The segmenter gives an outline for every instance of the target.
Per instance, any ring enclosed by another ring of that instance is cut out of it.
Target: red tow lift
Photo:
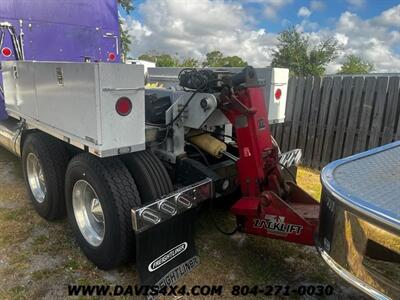
[[[243,72],[233,76],[230,83],[234,85],[239,83],[242,87],[237,89],[224,89],[221,94],[221,108],[226,116],[235,127],[236,136],[239,153],[239,159],[237,163],[238,178],[242,194],[242,198],[234,204],[231,210],[237,217],[239,230],[246,233],[268,237],[306,245],[314,245],[314,234],[318,226],[319,214],[319,203],[293,182],[285,182],[281,173],[281,167],[278,156],[278,149],[272,141],[263,87],[259,85],[253,68],[246,68]]]

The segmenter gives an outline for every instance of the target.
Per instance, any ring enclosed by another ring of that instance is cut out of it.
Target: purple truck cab
[[[60,61],[83,62],[120,62],[120,45],[117,0],[65,0],[61,1],[47,0],[0,0],[0,61],[13,60]],[[2,90],[0,88],[0,120],[7,118]],[[2,87],[2,79],[0,75],[0,87]]]

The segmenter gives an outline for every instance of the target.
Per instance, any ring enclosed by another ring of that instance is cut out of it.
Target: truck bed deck
[[[327,166],[323,171],[321,178],[325,187],[341,201],[357,210],[370,216],[381,219],[387,225],[398,231],[400,227],[400,140],[393,143],[334,162]]]

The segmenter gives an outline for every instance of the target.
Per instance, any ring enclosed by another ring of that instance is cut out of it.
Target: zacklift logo
[[[283,216],[271,215],[266,214],[264,219],[254,219],[254,227],[257,228],[263,228],[267,230],[267,232],[274,234],[282,235],[286,236],[288,234],[294,234],[298,235],[302,232],[303,226],[295,224],[291,224],[285,223],[285,217]]]
[[[188,246],[188,242],[184,242],[180,244],[171,249],[154,260],[149,264],[148,268],[149,272],[152,272],[158,269],[173,259],[177,256],[181,254],[186,250]]]

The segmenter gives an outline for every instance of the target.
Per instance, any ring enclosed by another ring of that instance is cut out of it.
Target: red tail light
[[[3,56],[8,57],[10,57],[12,54],[12,52],[10,48],[6,47],[2,48],[1,52]]]
[[[126,116],[129,115],[132,110],[132,103],[130,99],[126,97],[122,97],[118,99],[116,103],[116,110],[118,114],[122,116]]]
[[[108,60],[111,61],[115,61],[116,57],[115,53],[111,52],[108,54]]]
[[[277,88],[279,89],[276,89],[275,94],[275,99],[279,101],[282,95],[282,93],[281,89]]]

